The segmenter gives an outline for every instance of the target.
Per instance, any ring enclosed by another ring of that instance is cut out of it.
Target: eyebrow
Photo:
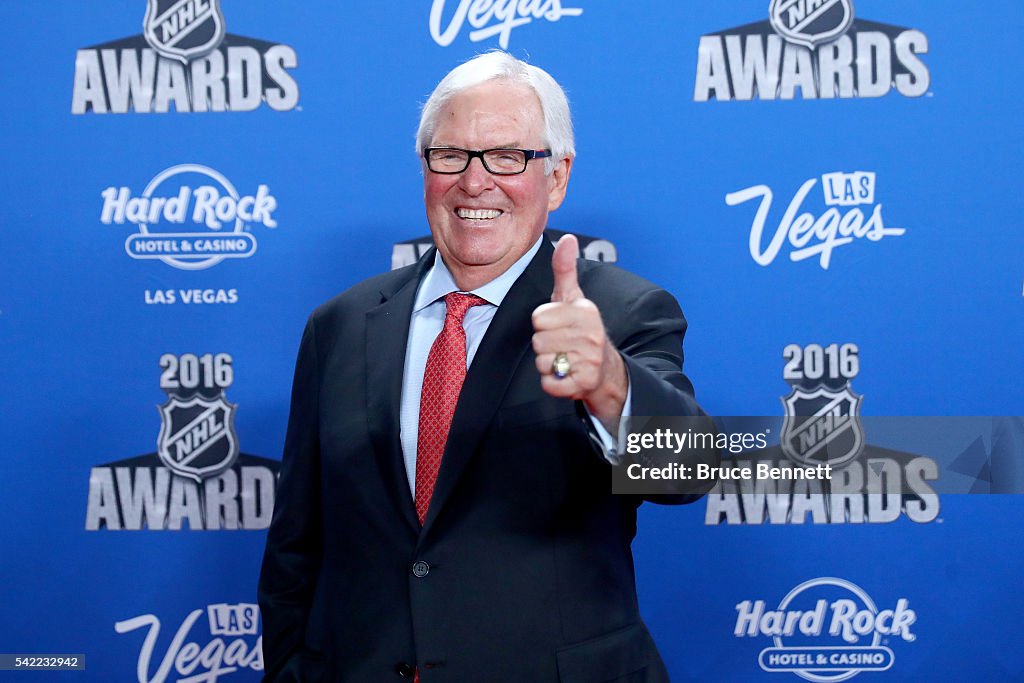
[[[483,148],[486,149],[520,149],[524,148],[521,143],[515,142],[505,144],[501,144],[491,147]],[[441,143],[436,143],[429,146],[436,147],[451,147],[455,148],[466,149],[453,144]]]

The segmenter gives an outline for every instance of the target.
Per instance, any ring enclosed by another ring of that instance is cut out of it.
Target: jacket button
[[[430,565],[426,562],[421,560],[415,562],[412,566],[412,572],[415,577],[420,578],[426,577],[430,570]]]
[[[407,678],[413,678],[416,670],[414,666],[406,662],[400,662],[396,667],[396,672],[400,677]]]

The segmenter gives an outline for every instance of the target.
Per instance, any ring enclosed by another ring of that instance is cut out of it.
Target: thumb
[[[583,293],[578,284],[576,263],[579,252],[578,242],[576,236],[566,233],[557,243],[552,258],[552,269],[554,277],[554,286],[551,298],[552,302],[570,302],[584,297]]]

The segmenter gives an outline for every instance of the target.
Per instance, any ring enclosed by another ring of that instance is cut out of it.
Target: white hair
[[[497,79],[505,79],[526,85],[532,89],[539,99],[544,121],[543,137],[545,146],[552,150],[552,156],[545,159],[545,174],[549,176],[561,159],[575,156],[573,127],[567,98],[561,86],[544,70],[520,60],[501,50],[494,50],[474,57],[453,69],[439,82],[423,107],[416,137],[416,153],[421,156],[423,148],[430,145],[441,109],[453,96],[466,89]]]

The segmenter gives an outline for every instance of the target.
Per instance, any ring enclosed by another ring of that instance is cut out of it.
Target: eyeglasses
[[[425,147],[422,152],[430,171],[441,174],[458,174],[464,172],[473,158],[480,158],[485,169],[490,173],[496,175],[515,175],[525,172],[528,162],[533,159],[553,156],[551,150],[532,150],[509,148],[497,148],[481,150],[469,150],[451,147]]]

